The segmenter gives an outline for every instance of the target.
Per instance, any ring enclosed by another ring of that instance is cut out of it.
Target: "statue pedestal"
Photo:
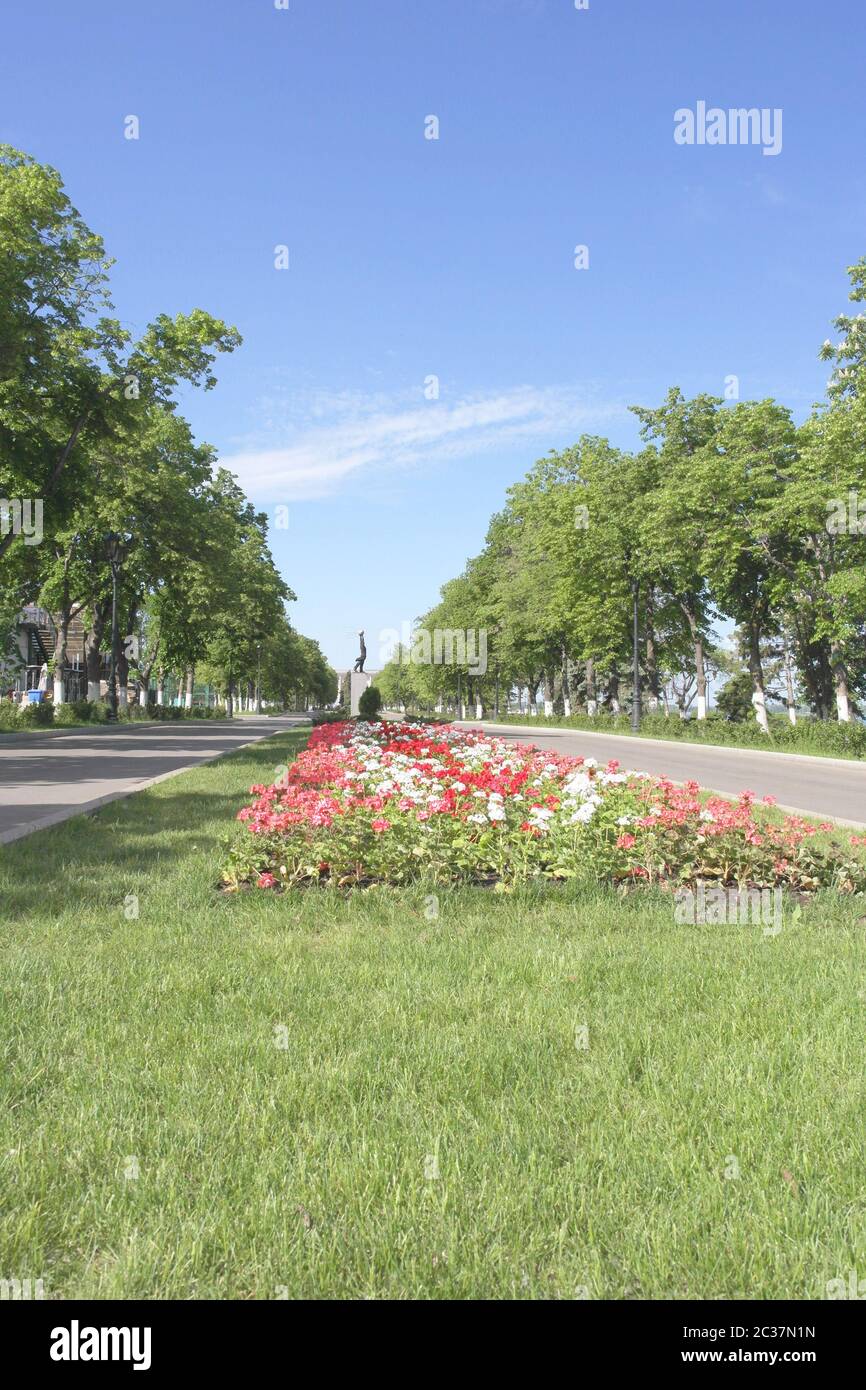
[[[361,694],[372,684],[372,673],[363,673],[349,672],[350,686],[350,716],[357,716],[359,712],[359,702]]]

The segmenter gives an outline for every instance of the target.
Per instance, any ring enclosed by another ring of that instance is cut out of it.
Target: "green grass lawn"
[[[863,1119],[864,903],[821,898],[771,938],[758,926],[676,926],[669,899],[571,887],[502,897],[480,889],[439,892],[437,918],[423,890],[225,895],[216,892],[225,834],[251,783],[268,780],[306,734],[278,737],[0,850],[3,969],[0,1278],[44,1279],[47,1297],[243,1298],[308,1297],[461,1298],[822,1298],[828,1280],[866,1269]]]

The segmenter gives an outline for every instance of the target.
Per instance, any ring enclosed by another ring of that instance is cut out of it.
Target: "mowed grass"
[[[677,926],[669,899],[570,886],[501,897],[484,890],[439,891],[438,906],[423,891],[221,895],[215,890],[225,836],[251,782],[268,780],[304,736],[285,734],[0,851],[3,968],[0,1278],[43,1279],[48,1298],[822,1298],[828,1280],[866,1269],[863,1045],[865,904],[822,897],[772,938],[759,926]]]

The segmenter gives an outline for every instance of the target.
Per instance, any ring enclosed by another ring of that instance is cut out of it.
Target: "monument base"
[[[349,676],[350,684],[350,713],[353,717],[359,714],[359,703],[361,695],[372,683],[372,674],[351,672]]]

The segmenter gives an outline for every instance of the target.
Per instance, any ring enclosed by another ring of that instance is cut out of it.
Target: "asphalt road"
[[[600,763],[616,757],[624,768],[667,776],[676,782],[693,780],[708,789],[735,796],[747,788],[760,797],[773,795],[783,808],[815,816],[831,818],[866,830],[866,766],[863,762],[663,741],[569,730],[537,732],[529,726],[483,724],[484,730],[514,741],[532,743],[565,754],[595,757]]]
[[[0,843],[12,840],[146,787],[156,781],[305,721],[301,716],[267,717],[245,716],[229,723],[209,722],[129,726],[0,736]],[[591,756],[602,762],[618,757],[623,767],[667,776],[678,782],[693,779],[706,788],[733,795],[749,788],[759,796],[772,795],[785,808],[866,828],[866,764],[851,761],[649,740],[568,730],[537,732],[530,727],[484,724],[484,730],[515,741],[530,742],[568,754]]]
[[[307,721],[301,716],[268,717],[252,715],[226,722],[208,721],[87,729],[0,736],[0,843],[7,842],[75,815],[87,812],[173,774]]]

